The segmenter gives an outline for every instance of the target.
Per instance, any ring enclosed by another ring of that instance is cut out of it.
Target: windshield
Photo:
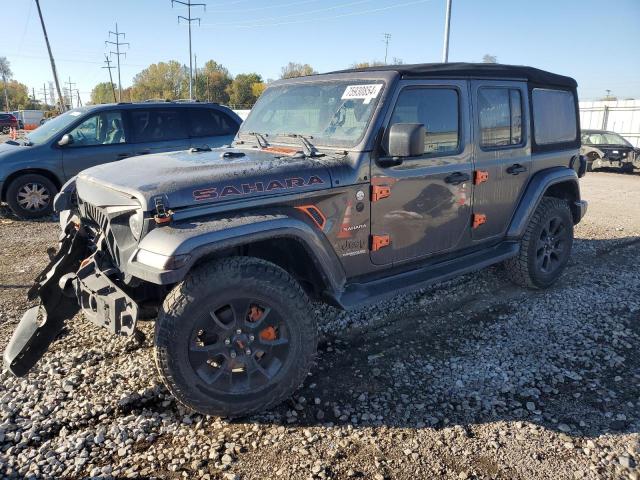
[[[285,137],[294,133],[312,139],[313,145],[321,145],[345,147],[352,147],[360,141],[365,132],[376,106],[384,84],[380,81],[334,81],[307,83],[287,84],[268,88],[260,98],[243,124],[239,133],[245,135],[258,133],[267,137],[267,142],[280,135],[284,135],[279,142],[300,144],[298,141]]]
[[[629,142],[621,136],[615,133],[609,132],[603,133],[586,133],[582,135],[582,143],[590,145],[619,145],[632,146]]]
[[[68,126],[78,119],[86,110],[76,109],[64,113],[40,126],[27,135],[27,140],[31,143],[35,145],[49,141],[54,136],[65,130]]]

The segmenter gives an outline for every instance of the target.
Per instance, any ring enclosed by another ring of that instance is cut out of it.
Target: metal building
[[[632,144],[637,147],[640,147],[640,100],[620,100],[616,101],[599,101],[579,102],[581,127],[583,129],[599,129],[613,131],[623,136]]]

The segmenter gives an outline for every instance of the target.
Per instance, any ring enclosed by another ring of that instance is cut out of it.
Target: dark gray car
[[[14,213],[23,218],[34,218],[52,213],[53,198],[63,184],[84,169],[134,156],[186,149],[203,146],[217,147],[231,143],[242,121],[231,109],[216,104],[191,102],[187,103],[159,102],[134,104],[126,103],[92,106],[71,110],[48,122],[32,132],[22,141],[8,141],[0,145],[0,199],[8,203]]]
[[[25,375],[35,364],[66,323],[80,308],[88,321],[122,335],[141,335],[136,326],[141,313],[156,310],[155,357],[160,376],[179,401],[204,414],[242,416],[274,405],[290,396],[306,377],[313,361],[318,335],[312,301],[322,301],[343,309],[357,306],[501,262],[510,280],[529,288],[547,288],[558,279],[570,259],[574,228],[588,207],[581,198],[578,179],[587,169],[580,155],[577,85],[573,79],[531,68],[489,64],[436,64],[381,67],[284,80],[269,85],[243,124],[232,147],[204,151],[172,152],[89,168],[66,185],[55,200],[63,232],[59,251],[31,289],[31,298],[40,297],[42,303],[25,313],[4,353],[5,366],[16,375]]]

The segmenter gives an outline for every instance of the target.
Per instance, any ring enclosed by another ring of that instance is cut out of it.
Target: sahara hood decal
[[[306,180],[301,177],[297,177],[287,178],[282,181],[278,180],[272,180],[268,182],[264,182],[258,181],[250,183],[242,183],[240,186],[228,185],[221,188],[215,187],[204,188],[192,191],[194,200],[198,201],[229,197],[230,196],[250,194],[258,192],[270,192],[276,190],[282,190],[324,184],[325,182],[318,176],[312,175]]]

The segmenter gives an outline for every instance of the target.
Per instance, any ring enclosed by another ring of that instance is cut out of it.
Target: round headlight
[[[139,241],[143,228],[144,214],[142,210],[137,210],[129,219],[129,223],[130,229],[135,239]]]

